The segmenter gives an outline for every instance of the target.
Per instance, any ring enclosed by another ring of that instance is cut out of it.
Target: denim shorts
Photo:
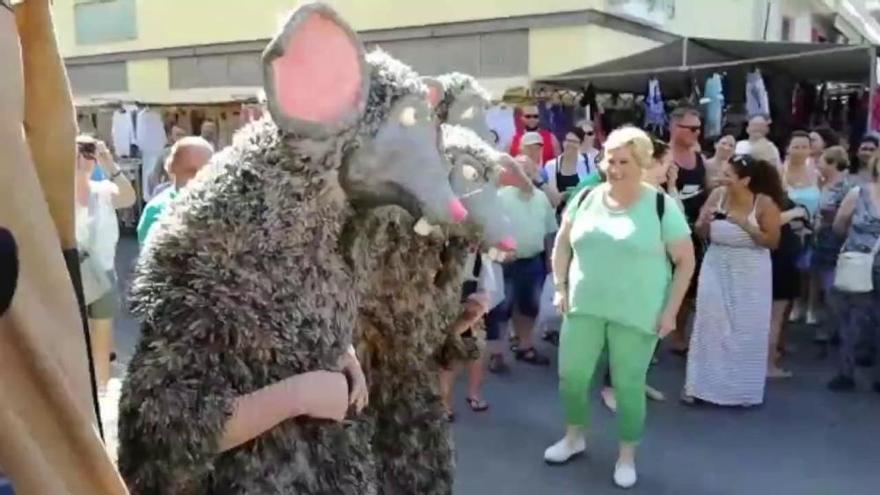
[[[497,340],[503,326],[509,321],[514,310],[525,316],[533,318],[538,316],[540,305],[540,299],[546,274],[545,257],[543,253],[533,257],[520,259],[513,262],[503,265],[505,296],[505,300],[487,314],[485,320],[486,326],[487,340]]]

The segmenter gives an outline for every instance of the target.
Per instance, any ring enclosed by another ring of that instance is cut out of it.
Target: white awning
[[[76,107],[88,107],[114,105],[122,103],[139,103],[151,105],[204,105],[256,101],[265,97],[262,87],[217,87],[210,88],[175,89],[148,94],[144,93],[140,94],[129,92],[102,93],[85,95],[76,95],[73,100]]]

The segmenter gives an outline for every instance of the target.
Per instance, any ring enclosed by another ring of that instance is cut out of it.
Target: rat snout
[[[448,207],[450,215],[454,223],[461,223],[465,221],[468,216],[468,212],[462,202],[457,198],[453,198],[449,203]]]
[[[503,251],[515,251],[517,244],[515,240],[512,236],[508,236],[503,239],[497,244],[497,248]]]

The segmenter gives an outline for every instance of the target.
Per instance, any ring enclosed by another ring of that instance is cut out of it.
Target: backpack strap
[[[662,228],[662,223],[665,210],[665,197],[664,193],[658,190],[656,193],[656,209],[658,217]]]
[[[474,262],[472,274],[473,274],[474,278],[479,279],[482,267],[482,254],[478,251],[475,256],[476,256]]]

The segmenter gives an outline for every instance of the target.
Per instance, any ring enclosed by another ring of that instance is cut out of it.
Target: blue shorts
[[[534,257],[522,259],[503,265],[505,296],[505,300],[489,312],[485,317],[487,340],[498,340],[502,327],[509,321],[514,310],[525,316],[533,318],[537,317],[540,307],[540,298],[547,272],[545,262],[545,257],[543,253]]]

